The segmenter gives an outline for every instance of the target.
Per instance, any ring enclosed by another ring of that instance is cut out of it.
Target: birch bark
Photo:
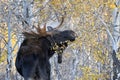
[[[120,5],[120,0],[116,0],[116,4],[115,2],[116,7],[114,8],[113,15],[113,33],[114,43],[116,43],[112,45],[113,49],[112,55],[113,63],[113,80],[120,80],[120,62],[116,56],[117,52],[118,52],[120,40],[120,7],[119,9]]]

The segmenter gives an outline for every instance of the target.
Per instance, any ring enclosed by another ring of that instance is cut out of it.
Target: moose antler
[[[53,28],[50,26],[47,27],[48,31],[52,31],[57,30],[60,28],[64,21],[64,16],[62,16],[62,18],[61,22],[57,27]]]
[[[53,28],[50,26],[46,27],[48,28],[47,34],[51,35],[57,31],[55,30],[57,30],[61,27],[62,23],[63,25],[64,19],[66,17],[62,16],[62,19],[60,24],[55,28]]]
[[[33,38],[45,36],[54,34],[53,33],[55,29],[56,31],[59,27],[60,28],[64,21],[64,16],[62,16],[62,19],[60,24],[55,28],[52,28],[54,29],[50,31],[46,31],[46,22],[43,27],[44,28],[41,28],[39,22],[37,27],[35,26],[33,26],[37,32],[35,32],[31,30],[30,32],[24,31],[23,34],[26,38]]]
[[[46,28],[46,22],[45,24],[42,29],[41,27],[40,29],[39,25],[36,29],[38,34],[43,36],[47,35]]]
[[[64,21],[64,16],[62,16],[62,19],[60,24],[55,28],[53,29],[59,29],[63,23]]]

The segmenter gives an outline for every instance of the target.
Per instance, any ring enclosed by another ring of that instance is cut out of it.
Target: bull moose
[[[64,50],[68,45],[68,42],[71,42],[75,40],[76,36],[75,32],[71,30],[66,30],[62,31],[58,30],[58,27],[60,27],[62,25],[63,21],[63,18],[59,26],[56,28],[48,27],[48,31],[46,31],[46,26],[45,24],[43,28],[37,27],[35,27],[36,31],[37,32],[30,31],[32,32],[23,32],[23,34],[25,38],[21,44],[21,45],[18,51],[15,64],[17,70],[20,75],[26,80],[50,80],[50,76],[51,66],[49,60],[53,55],[54,53],[58,53],[58,63],[61,63],[62,61],[62,54]]]

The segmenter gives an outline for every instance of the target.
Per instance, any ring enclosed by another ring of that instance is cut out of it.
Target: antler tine
[[[46,33],[46,22],[42,30],[43,33]]]
[[[63,23],[64,21],[64,16],[62,16],[62,19],[60,24],[55,28],[53,29],[59,29]]]
[[[47,34],[46,29],[46,22],[45,24],[42,29],[39,25],[40,25],[38,22],[38,27],[34,26],[37,32],[38,35],[39,33],[39,36],[43,36]]]
[[[39,34],[41,33],[40,23],[39,22],[37,28],[35,25],[34,27],[36,30],[38,35]]]
[[[44,36],[48,35],[47,34],[46,29],[46,22],[43,27],[44,28],[40,28],[39,33],[39,35]]]

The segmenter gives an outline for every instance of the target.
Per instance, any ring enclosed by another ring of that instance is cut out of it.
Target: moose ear
[[[53,31],[55,29],[50,26],[49,26],[47,27],[48,31]]]

